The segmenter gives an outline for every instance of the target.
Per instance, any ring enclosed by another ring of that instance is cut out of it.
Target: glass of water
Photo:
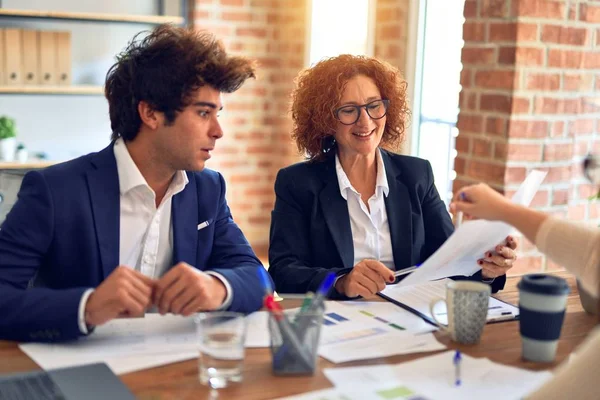
[[[226,388],[230,382],[238,382],[242,381],[242,375],[246,329],[246,321],[242,313],[216,311],[198,314],[195,319],[199,349],[199,376],[200,382],[214,389]]]

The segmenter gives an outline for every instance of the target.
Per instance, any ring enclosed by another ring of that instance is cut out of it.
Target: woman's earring
[[[336,142],[335,138],[332,136],[327,136],[322,139],[322,152],[326,154],[330,152],[335,146]]]

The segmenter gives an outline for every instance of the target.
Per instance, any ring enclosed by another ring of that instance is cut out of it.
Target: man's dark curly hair
[[[253,63],[244,57],[228,56],[222,44],[210,33],[169,25],[160,25],[143,38],[144,31],[135,36],[124,51],[117,56],[117,61],[108,71],[105,84],[105,96],[108,101],[112,132],[112,140],[122,137],[125,141],[131,141],[136,137],[141,125],[141,119],[138,112],[139,101],[146,101],[153,109],[164,113],[168,124],[175,120],[177,112],[181,112],[191,101],[192,94],[201,87],[207,85],[221,92],[230,93],[239,89],[246,79],[256,77]]]

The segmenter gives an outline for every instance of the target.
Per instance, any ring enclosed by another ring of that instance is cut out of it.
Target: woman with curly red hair
[[[321,61],[298,76],[293,94],[292,115],[294,125],[292,136],[300,150],[309,160],[280,170],[275,183],[276,202],[272,216],[269,254],[270,272],[278,291],[296,293],[315,291],[326,275],[333,271],[338,277],[332,297],[343,298],[373,295],[395,280],[394,272],[419,264],[437,250],[453,231],[451,219],[435,188],[432,170],[428,161],[395,153],[404,140],[406,122],[409,114],[406,97],[406,84],[397,68],[376,59],[362,56],[343,55]],[[468,279],[488,281],[495,292],[503,288],[507,271],[515,258],[514,241],[508,241],[507,246],[499,246],[479,260],[482,270]]]

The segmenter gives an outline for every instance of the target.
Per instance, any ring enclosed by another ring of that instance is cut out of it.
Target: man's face
[[[218,114],[222,108],[221,95],[219,91],[209,86],[203,86],[193,93],[191,103],[180,112],[176,114],[175,120],[169,125],[165,124],[166,120],[162,120],[162,126],[156,133],[155,143],[157,162],[165,164],[174,170],[200,171],[204,169],[205,163],[211,156],[210,152],[214,150],[217,139],[221,138],[223,134],[218,118]]]

